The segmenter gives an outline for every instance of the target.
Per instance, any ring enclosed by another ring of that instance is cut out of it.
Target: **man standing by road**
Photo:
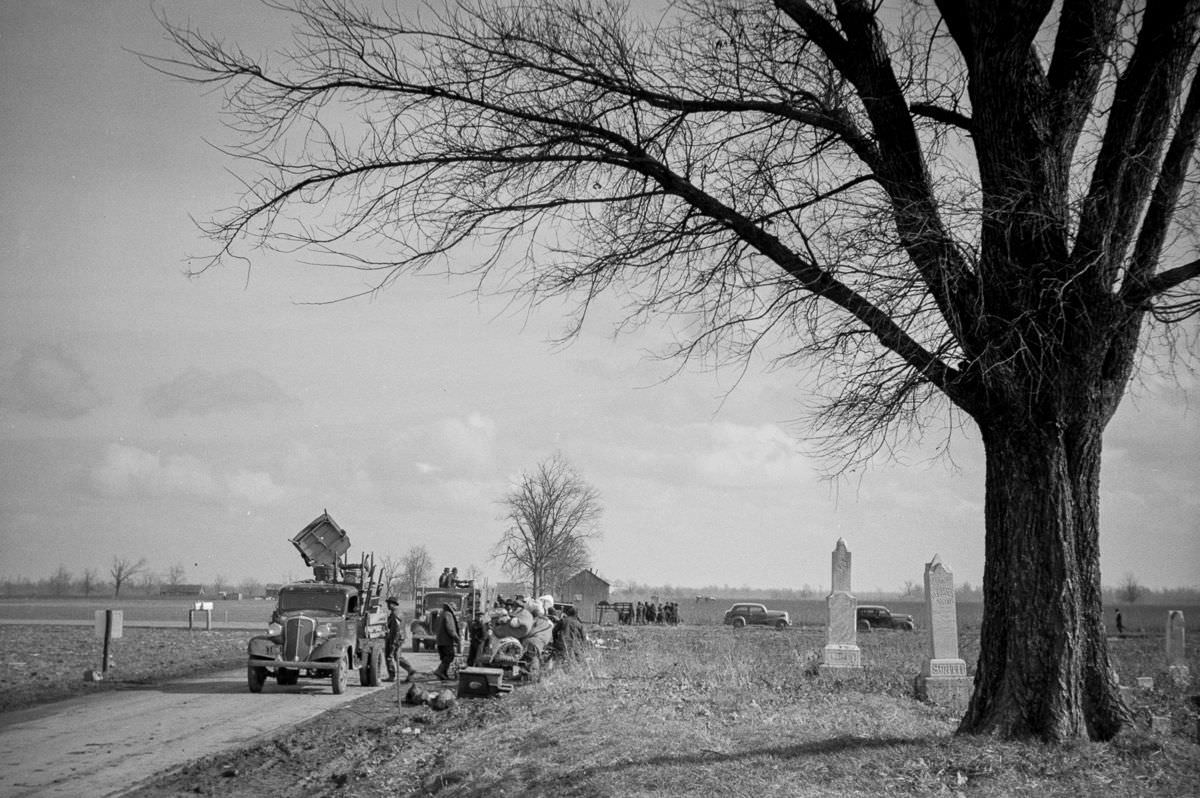
[[[386,681],[395,681],[397,677],[397,667],[403,668],[406,672],[405,682],[411,682],[415,671],[407,660],[401,655],[401,650],[405,637],[402,618],[399,608],[399,601],[394,597],[389,597],[386,601],[389,610],[387,619],[385,644],[386,666],[389,674]]]
[[[469,626],[469,643],[468,654],[466,662],[467,666],[473,667],[478,666],[478,660],[482,643],[487,633],[486,615],[481,611],[476,613],[475,617]]]
[[[450,603],[444,603],[433,624],[436,646],[440,661],[439,668],[433,673],[437,678],[443,680],[450,678],[448,671],[461,645],[461,635],[458,621],[455,611]]]

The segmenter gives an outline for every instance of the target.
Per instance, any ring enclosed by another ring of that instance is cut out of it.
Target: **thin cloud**
[[[155,417],[164,418],[185,415],[201,415],[284,404],[294,401],[275,381],[255,369],[243,369],[217,373],[198,369],[191,369],[166,382],[147,390],[144,395],[144,404]]]
[[[94,488],[102,495],[114,497],[161,496],[186,496],[204,498],[217,497],[220,491],[217,480],[208,466],[196,458],[187,455],[165,456],[136,447],[122,444],[112,444],[106,450],[102,461],[92,470],[91,481]]]
[[[25,348],[7,376],[0,391],[0,405],[21,412],[44,418],[69,419],[80,417],[105,403],[105,399],[94,385],[91,376],[73,355],[60,346],[49,344],[34,344]]]

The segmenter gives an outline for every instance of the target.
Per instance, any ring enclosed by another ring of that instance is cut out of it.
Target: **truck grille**
[[[299,616],[286,619],[284,625],[283,660],[288,661],[307,660],[315,642],[315,619],[303,616]]]

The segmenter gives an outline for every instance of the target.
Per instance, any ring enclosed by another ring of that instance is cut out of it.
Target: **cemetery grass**
[[[825,642],[817,631],[683,627],[594,628],[592,636],[602,643],[581,662],[498,699],[461,700],[448,711],[398,706],[396,691],[381,690],[260,744],[201,760],[143,786],[134,795],[308,796],[312,795],[573,796],[910,796],[935,794],[995,797],[1020,794],[1176,796],[1200,794],[1200,747],[1195,743],[1196,717],[1184,691],[1169,684],[1162,662],[1162,639],[1120,641],[1112,657],[1124,684],[1138,675],[1155,677],[1156,687],[1140,691],[1131,703],[1136,721],[1113,742],[1052,746],[955,735],[957,714],[912,699],[912,680],[924,655],[923,635],[889,631],[860,635],[864,668],[861,678],[833,678],[815,673],[810,658]],[[977,655],[977,628],[962,633],[963,656],[972,665]],[[1164,734],[1148,728],[1151,714],[1171,717],[1173,730]]]

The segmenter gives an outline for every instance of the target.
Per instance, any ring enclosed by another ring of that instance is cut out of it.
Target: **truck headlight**
[[[282,633],[283,629],[282,625],[274,622],[268,623],[267,631],[268,635],[274,636]]]

